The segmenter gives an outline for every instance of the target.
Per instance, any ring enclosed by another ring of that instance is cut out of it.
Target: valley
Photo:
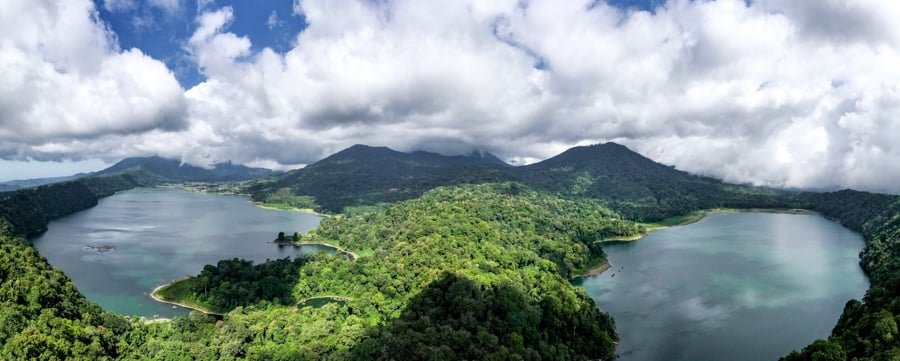
[[[574,149],[533,166],[517,167],[430,154],[404,153],[358,146],[284,176],[246,182],[246,191],[257,201],[294,202],[340,216],[324,218],[315,229],[294,226],[284,232],[301,231],[300,243],[328,243],[357,254],[357,259],[320,253],[296,259],[295,263],[212,261],[197,275],[184,280],[177,296],[215,306],[224,316],[222,320],[194,313],[167,322],[144,324],[103,310],[84,299],[65,275],[44,290],[70,289],[56,297],[3,296],[9,314],[3,323],[8,336],[0,354],[10,358],[88,355],[102,359],[362,359],[455,357],[465,359],[580,359],[613,357],[630,333],[605,312],[603,297],[589,298],[589,291],[571,285],[568,280],[604,262],[609,239],[632,239],[658,228],[697,220],[698,211],[714,209],[803,209],[818,212],[862,234],[866,242],[861,264],[872,284],[864,300],[849,302],[831,336],[787,357],[799,360],[814,354],[873,355],[891,351],[893,341],[866,342],[887,337],[866,325],[883,321],[893,296],[889,285],[895,280],[892,244],[896,239],[897,199],[891,196],[849,191],[830,193],[798,193],[734,185],[684,173],[653,162],[621,146],[608,144]],[[97,199],[126,189],[158,185],[160,177],[140,169],[120,175],[88,178],[3,194],[0,210],[6,222],[4,246],[20,256],[3,260],[6,272],[48,272],[53,261],[37,270],[18,262],[37,253],[15,235],[37,235],[47,228],[48,218],[60,223],[102,209],[104,205],[69,216],[65,215],[97,205]],[[338,296],[341,300],[311,307],[297,306],[299,301]],[[60,334],[53,331],[59,322],[72,322],[80,333]],[[57,349],[50,346],[56,342],[102,346],[98,348]],[[222,230],[244,229],[233,220],[216,224]],[[149,190],[123,192],[100,202],[112,201]],[[192,230],[180,230],[172,239],[191,238]],[[57,310],[38,320],[31,317],[41,310]],[[802,341],[783,350],[801,349]],[[182,193],[193,196],[222,197],[197,193]],[[196,210],[185,214],[204,214],[211,210]],[[828,336],[819,332],[803,340]],[[612,276],[608,271],[590,282]]]

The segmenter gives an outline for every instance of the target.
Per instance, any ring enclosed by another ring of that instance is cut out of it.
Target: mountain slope
[[[216,164],[212,169],[207,169],[156,156],[148,157],[134,157],[124,159],[110,167],[96,172],[75,174],[71,176],[22,180],[17,180],[0,183],[0,192],[5,192],[74,180],[98,176],[116,175],[141,171],[147,175],[163,182],[213,182],[240,181],[277,175],[281,173],[263,168],[253,168],[240,165],[235,165],[229,162]]]
[[[271,200],[274,193],[313,197],[321,210],[339,213],[344,207],[410,199],[438,186],[506,181],[516,181],[566,197],[600,199],[628,217],[644,220],[656,220],[681,215],[701,209],[717,207],[782,206],[774,191],[751,187],[726,184],[711,178],[693,175],[655,162],[619,144],[608,143],[574,148],[541,162],[524,167],[512,167],[490,154],[476,152],[468,156],[447,156],[426,152],[403,153],[383,147],[353,146],[301,169],[289,172],[275,182],[258,185],[250,190],[255,200],[262,201]]]
[[[77,174],[79,175],[58,177],[15,180],[0,183],[0,192],[10,191],[25,188],[36,187],[42,185],[56,183],[79,178],[85,176],[82,174]]]
[[[571,196],[606,200],[612,208],[633,219],[654,220],[683,215],[688,212],[706,208],[725,207],[768,206],[779,207],[783,202],[775,198],[776,192],[761,188],[728,184],[712,178],[694,175],[653,161],[621,145],[611,143],[574,147],[556,156],[535,164],[517,168],[516,172],[523,181],[538,188]]]
[[[326,211],[337,212],[348,206],[390,202],[413,198],[437,186],[469,183],[481,183],[511,180],[513,176],[505,171],[506,164],[487,152],[471,156],[446,156],[435,153],[420,151],[409,153],[400,152],[384,147],[374,147],[362,145],[355,145],[301,169],[290,171],[273,183],[262,184],[250,190],[256,200],[265,201],[268,196],[283,189],[287,189],[294,194],[314,197],[317,205]]]
[[[160,177],[162,181],[177,182],[204,182],[239,181],[275,175],[279,173],[268,169],[247,167],[242,165],[234,165],[229,162],[216,164],[211,170],[182,163],[177,160],[163,158],[156,156],[149,157],[141,157],[127,158],[104,170],[91,174],[92,175],[108,175],[139,170]]]

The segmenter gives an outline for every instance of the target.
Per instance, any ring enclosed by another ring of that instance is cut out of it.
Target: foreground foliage
[[[87,301],[61,271],[52,268],[24,238],[11,236],[11,224],[0,218],[0,360],[65,360],[69,359],[108,360],[118,358],[127,346],[125,336],[131,326],[121,317],[104,312],[95,304]]]
[[[345,257],[321,254],[312,257],[301,267],[294,291],[294,299],[334,295],[346,298],[348,302],[333,302],[320,307],[282,307],[266,302],[232,311],[220,327],[200,322],[182,328],[179,324],[150,326],[133,356],[148,359],[168,359],[187,350],[195,358],[297,359],[312,358],[345,359],[570,359],[607,358],[613,355],[616,338],[611,317],[599,312],[591,299],[568,283],[568,279],[603,255],[595,242],[608,237],[628,236],[641,231],[641,226],[624,220],[595,201],[576,202],[548,196],[514,183],[437,189],[416,199],[377,209],[363,209],[350,216],[325,219],[317,230],[304,236],[302,241],[325,241],[360,253],[356,262]]]
[[[306,259],[253,265],[239,260],[224,261],[187,282],[186,295],[231,311],[221,320],[197,313],[165,323],[147,323],[106,313],[80,295],[66,276],[49,265],[21,236],[46,230],[47,220],[93,206],[99,197],[154,182],[138,173],[92,178],[0,194],[0,360],[99,359],[157,360],[440,359],[569,359],[610,358],[616,338],[613,319],[597,310],[592,300],[567,281],[603,258],[598,240],[631,236],[645,229],[603,206],[608,204],[632,218],[649,220],[711,207],[793,207],[815,210],[863,234],[867,243],[860,260],[872,283],[863,301],[849,301],[831,336],[787,356],[785,360],[890,360],[900,358],[900,204],[897,197],[851,191],[817,194],[780,194],[747,187],[733,186],[652,166],[614,147],[602,148],[619,163],[595,159],[598,149],[583,149],[521,173],[470,159],[455,159],[474,171],[456,173],[453,184],[480,183],[512,177],[531,185],[509,183],[432,189],[440,184],[440,172],[424,171],[421,164],[404,165],[421,175],[402,179],[402,189],[383,182],[371,188],[352,188],[324,202],[333,206],[376,203],[422,196],[390,205],[346,208],[345,216],[326,219],[317,230],[301,237],[301,241],[334,243],[360,255],[356,262],[342,256],[319,254]],[[309,205],[310,198],[282,192],[281,202]],[[311,305],[303,300],[337,295],[342,301]],[[436,157],[432,154],[418,154],[421,159]]]
[[[215,265],[206,265],[198,276],[176,281],[156,293],[165,300],[173,300],[188,304],[197,304],[213,312],[225,312],[240,306],[249,306],[264,300],[283,305],[291,305],[296,302],[292,296],[292,289],[296,281],[299,269],[305,262],[305,258],[296,258],[292,260],[285,258],[254,265],[252,261],[236,259],[222,260]]]

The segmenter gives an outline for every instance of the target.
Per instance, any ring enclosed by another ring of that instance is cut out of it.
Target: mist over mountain
[[[407,153],[396,151],[386,147],[355,145],[302,168],[288,172],[274,182],[257,185],[250,190],[256,200],[262,200],[278,191],[314,197],[317,206],[323,211],[338,212],[348,206],[373,204],[413,198],[435,187],[462,184],[473,184],[504,181],[516,181],[543,190],[570,197],[588,197],[607,201],[619,212],[637,218],[660,219],[681,214],[687,210],[730,205],[734,206],[774,195],[775,191],[763,188],[727,184],[712,178],[694,175],[653,161],[619,144],[610,142],[596,145],[575,147],[547,160],[525,166],[510,166],[489,153],[474,153],[468,156],[448,156],[422,151]]]
[[[213,182],[240,181],[281,174],[281,172],[263,168],[254,168],[233,164],[229,162],[216,164],[208,169],[187,164],[177,160],[154,156],[134,157],[124,159],[105,169],[95,172],[78,174],[69,176],[12,181],[0,183],[0,191],[9,191],[95,176],[102,176],[120,174],[140,171],[163,182]]]
[[[157,156],[127,158],[106,169],[98,172],[93,175],[105,175],[140,170],[159,177],[164,181],[177,182],[208,182],[239,181],[280,174],[280,172],[262,168],[254,168],[233,164],[229,162],[216,164],[210,169],[194,166],[177,160],[164,158]]]

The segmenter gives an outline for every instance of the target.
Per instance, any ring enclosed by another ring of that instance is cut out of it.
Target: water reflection
[[[861,297],[869,285],[855,258],[864,245],[859,235],[819,216],[757,213],[713,214],[698,223],[656,232],[637,242],[605,246],[612,266],[605,274],[579,281],[602,308],[615,318],[621,340],[618,350],[622,360],[748,360],[775,359],[814,340],[828,335],[847,300]]]
[[[126,314],[172,316],[186,313],[186,311],[155,302],[147,294],[155,285],[188,275],[195,275],[207,264],[213,264],[222,259],[239,258],[261,261],[332,250],[318,246],[278,247],[270,243],[278,232],[307,231],[317,226],[321,218],[310,214],[262,209],[250,204],[245,197],[212,195],[168,189],[137,189],[102,199],[96,207],[50,222],[48,232],[32,240],[36,247],[53,265],[66,273],[82,293],[108,310]]]

